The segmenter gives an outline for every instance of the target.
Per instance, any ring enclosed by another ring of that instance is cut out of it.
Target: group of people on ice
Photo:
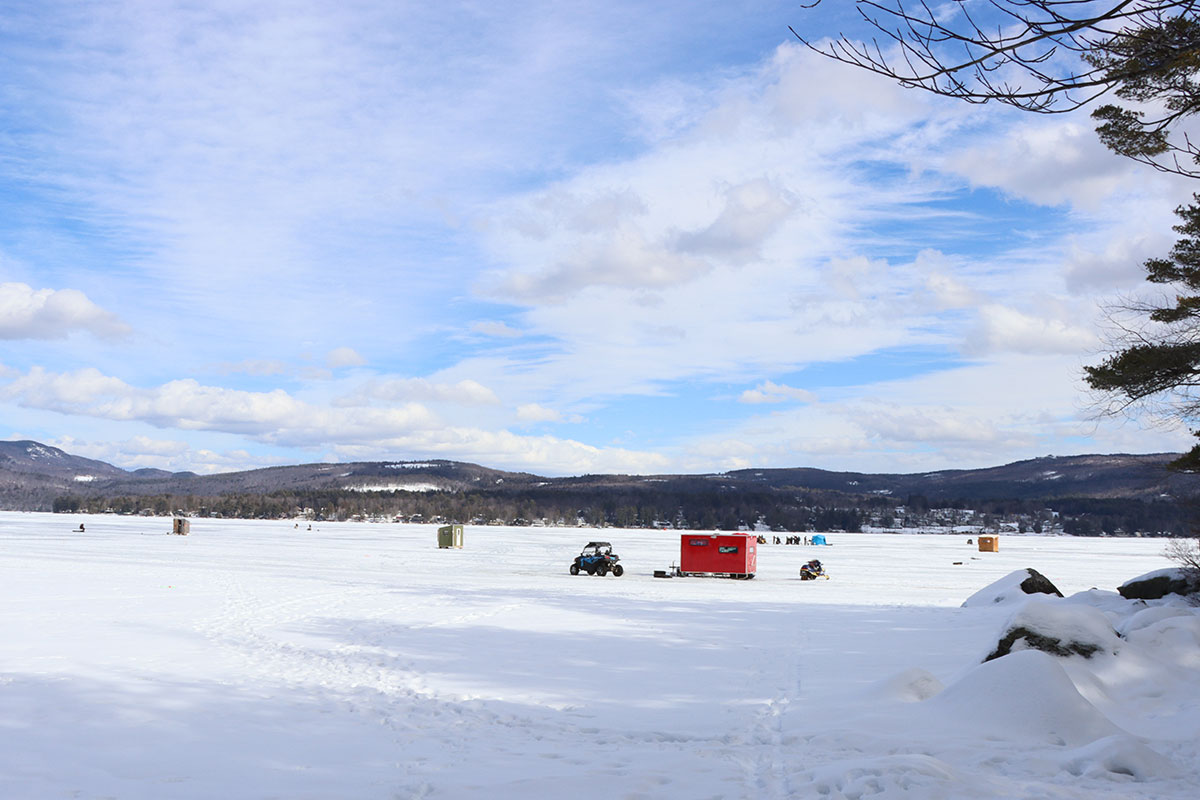
[[[824,544],[823,537],[820,542],[814,540],[807,536],[787,536],[782,539],[777,536],[772,536],[773,544],[799,545]],[[760,544],[768,544],[768,540],[766,536],[759,534],[756,540]]]

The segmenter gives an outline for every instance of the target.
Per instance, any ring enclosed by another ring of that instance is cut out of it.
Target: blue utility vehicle
[[[612,553],[612,545],[608,542],[589,542],[569,567],[570,575],[578,575],[581,571],[591,575],[605,576],[610,572],[616,577],[620,577],[624,571],[623,566],[619,563],[619,556]]]

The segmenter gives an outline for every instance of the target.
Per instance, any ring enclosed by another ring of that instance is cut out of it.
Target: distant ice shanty
[[[709,575],[739,578],[752,578],[756,571],[756,556],[757,536],[747,533],[717,533],[711,534],[689,533],[681,535],[681,548],[679,573],[683,575]]]
[[[978,536],[978,550],[981,552],[998,552],[999,546],[999,541],[997,536]]]
[[[188,535],[190,532],[190,520],[183,518],[174,518],[173,521],[172,533],[179,535]]]
[[[437,535],[438,547],[442,549],[451,548],[457,548],[461,549],[463,546],[463,525],[459,524],[453,524],[444,526],[438,528]]]
[[[811,541],[811,545],[827,545],[826,536],[819,534],[812,536]]]

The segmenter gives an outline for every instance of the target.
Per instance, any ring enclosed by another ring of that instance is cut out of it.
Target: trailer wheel
[[[623,566],[619,564],[613,566],[612,572],[615,577],[621,577],[624,571]]]
[[[569,568],[570,574],[574,576],[579,574],[579,567],[576,563],[572,563]]]

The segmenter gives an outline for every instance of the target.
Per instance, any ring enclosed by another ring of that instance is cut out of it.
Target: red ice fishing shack
[[[681,547],[679,572],[680,576],[695,575],[709,575],[745,579],[753,578],[756,571],[756,556],[757,536],[747,533],[690,533],[681,535]]]

